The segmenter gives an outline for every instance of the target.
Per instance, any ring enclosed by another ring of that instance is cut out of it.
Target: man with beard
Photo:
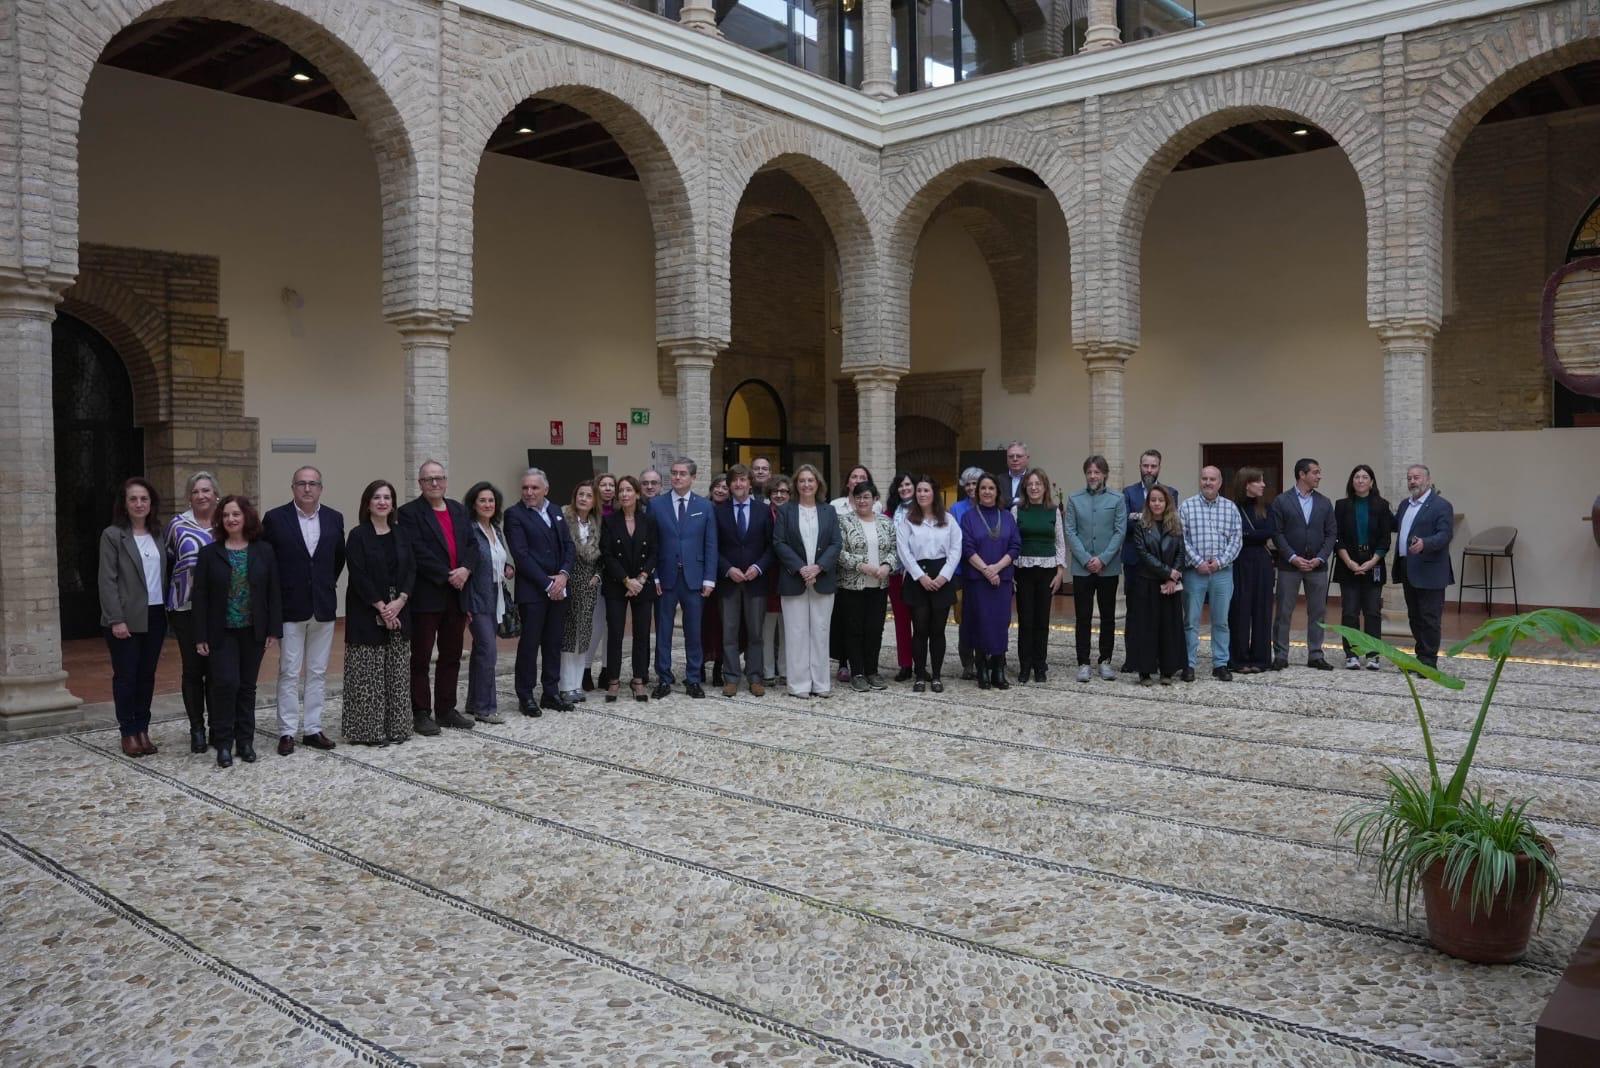
[[[1124,487],[1122,491],[1127,513],[1127,526],[1122,549],[1125,597],[1129,613],[1133,611],[1134,595],[1140,582],[1145,581],[1140,577],[1136,544],[1136,528],[1141,521],[1147,490],[1158,483],[1162,465],[1162,455],[1157,449],[1149,449],[1141,454],[1139,460],[1140,478],[1138,482]],[[1172,486],[1165,486],[1175,508],[1180,500],[1177,492]],[[1131,630],[1132,621],[1124,619],[1125,634]],[[1119,671],[1126,673],[1128,666],[1125,660]]]
[[[1398,532],[1394,574],[1402,583],[1417,660],[1436,668],[1440,643],[1445,589],[1455,581],[1449,551],[1453,530],[1453,506],[1434,490],[1429,469],[1425,465],[1415,464],[1407,468],[1406,478],[1409,497],[1397,508],[1396,523]]]

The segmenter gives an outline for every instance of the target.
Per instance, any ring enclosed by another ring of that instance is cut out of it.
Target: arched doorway
[[[135,425],[133,387],[124,361],[105,338],[82,321],[59,313],[53,325],[53,389],[57,547],[61,629],[63,639],[92,637],[99,633],[98,566],[98,538],[109,519],[115,488],[126,478],[144,472],[144,431]]]
[[[724,425],[723,465],[725,469],[735,464],[748,465],[757,458],[767,458],[777,470],[783,470],[788,441],[787,413],[777,392],[769,383],[759,379],[746,379],[733,390],[725,406]]]

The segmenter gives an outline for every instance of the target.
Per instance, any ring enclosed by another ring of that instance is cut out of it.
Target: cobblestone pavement
[[[1030,1064],[1513,1065],[1531,1061],[1534,1021],[1600,901],[1600,677],[1595,665],[1517,663],[1507,669],[1477,764],[1486,789],[1535,796],[1531,811],[1556,842],[1570,886],[1520,965],[1475,968],[1434,952],[1375,895],[1373,875],[1331,831],[1341,811],[1377,790],[1380,761],[1415,767],[1416,726],[1397,673],[1291,671],[1237,680],[1142,690],[1129,680],[1075,684],[1058,635],[1051,682],[985,692],[951,679],[944,694],[838,692],[828,701],[769,696],[606,704],[596,692],[575,711],[526,720],[503,693],[509,722],[391,746],[276,755],[265,709],[260,763],[224,770],[187,752],[185,722],[157,724],[158,757],[125,759],[112,729],[0,747],[7,801],[0,819],[0,1065]],[[1464,694],[1429,693],[1443,752],[1459,752],[1489,665],[1466,661]]]

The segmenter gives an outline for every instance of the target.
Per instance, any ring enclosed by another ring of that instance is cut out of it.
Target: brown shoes
[[[765,695],[764,683],[758,678],[752,678],[748,684],[750,695],[754,697],[761,697]]]
[[[295,747],[295,741],[293,735],[285,735],[280,737],[277,748],[277,751],[280,756],[287,756],[293,754]]]
[[[148,731],[141,732],[137,737],[143,755],[154,755],[159,752],[149,735]]]
[[[135,736],[122,736],[121,741],[122,752],[126,756],[136,758],[144,755],[144,750],[137,735]]]
[[[333,750],[336,744],[322,732],[303,736],[303,744],[310,747],[321,750]]]
[[[722,695],[729,698],[736,696],[738,692],[738,683],[736,677],[728,677],[722,688]]]

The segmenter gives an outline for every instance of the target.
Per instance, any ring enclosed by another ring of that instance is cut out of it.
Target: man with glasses
[[[424,736],[438,735],[440,726],[471,730],[475,721],[457,712],[457,688],[467,620],[468,582],[471,572],[479,566],[477,545],[464,504],[447,497],[448,479],[443,465],[430,459],[418,468],[418,485],[422,495],[398,509],[399,528],[404,531],[415,558],[416,574],[410,605],[412,622],[411,695],[415,731]],[[438,658],[431,692],[429,684],[429,664],[437,641]]]
[[[332,648],[337,608],[337,582],[345,564],[343,516],[337,510],[319,505],[323,486],[320,470],[308,465],[295,470],[291,482],[293,501],[270,510],[262,517],[262,538],[271,545],[277,559],[283,611],[283,635],[281,640],[277,692],[278,754],[285,757],[294,751],[296,734],[303,729],[303,743],[317,749],[333,749],[336,745],[322,730],[326,673]],[[300,691],[302,672],[305,680],[303,705]]]
[[[641,487],[644,499],[648,501],[659,495],[663,486],[661,474],[652,468],[641,472],[640,479]]]
[[[765,457],[758,457],[751,462],[750,469],[751,495],[756,498],[764,500],[768,498],[768,489],[772,474],[771,461]]]
[[[657,683],[652,696],[658,700],[669,696],[674,676],[671,668],[672,636],[677,609],[682,606],[684,643],[686,652],[685,691],[691,698],[703,698],[702,675],[703,655],[702,632],[703,601],[715,592],[718,549],[716,522],[710,500],[691,492],[697,465],[690,458],[680,457],[670,465],[671,492],[653,499],[648,511],[658,533],[659,550],[656,583],[657,593]]]

